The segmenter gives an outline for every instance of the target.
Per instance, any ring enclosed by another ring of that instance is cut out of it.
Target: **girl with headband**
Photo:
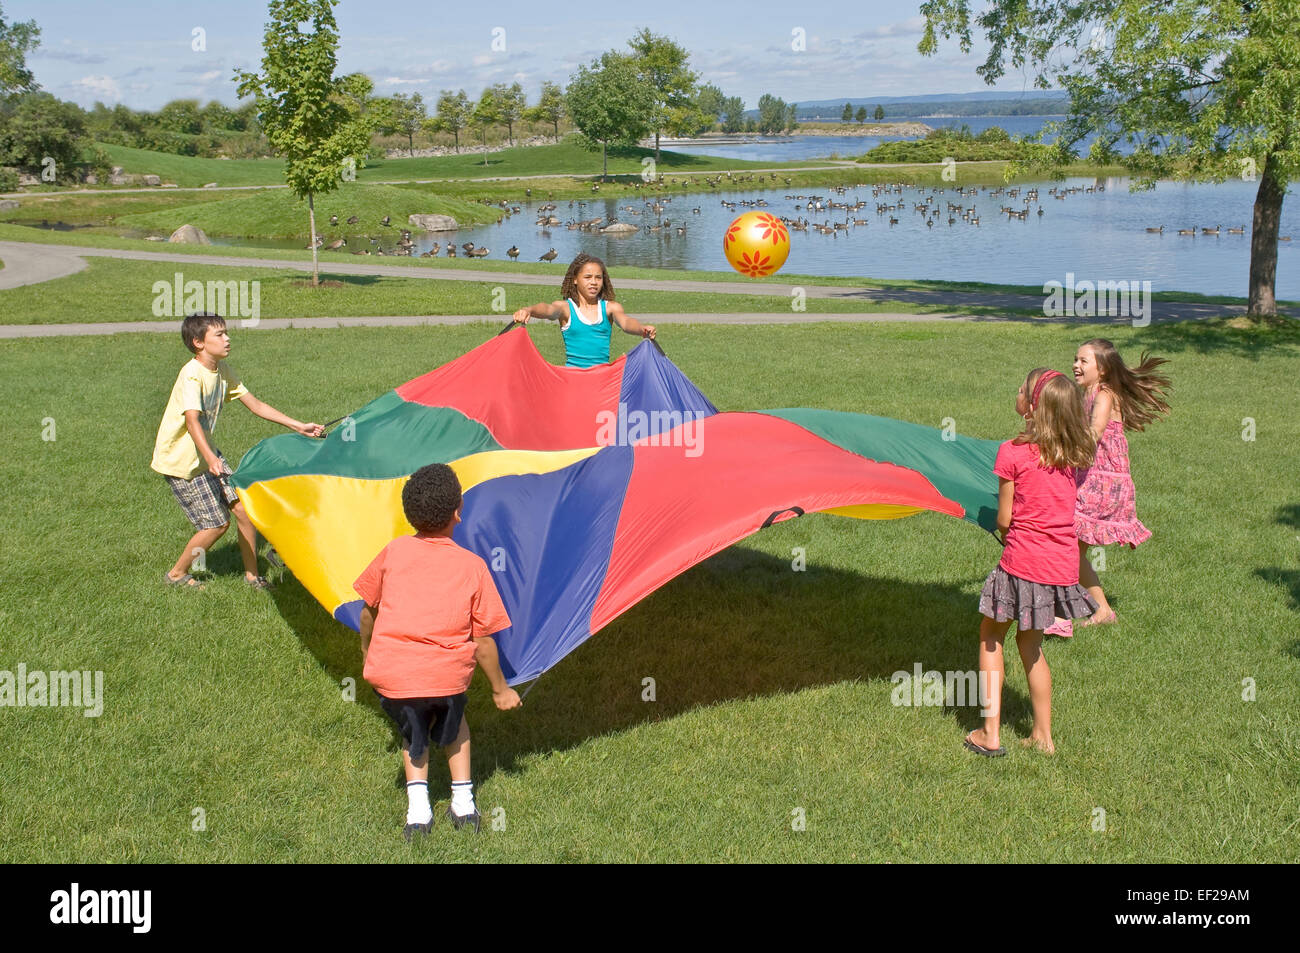
[[[1000,479],[997,526],[1005,547],[999,565],[987,576],[978,605],[982,614],[979,659],[982,726],[967,734],[964,744],[973,753],[993,757],[1005,755],[999,733],[1002,682],[1004,678],[1003,641],[1012,622],[1017,623],[1017,645],[1028,682],[1033,716],[1032,734],[1021,743],[1052,754],[1054,748],[1051,731],[1051,674],[1041,650],[1043,631],[1058,616],[1069,618],[1091,615],[1098,605],[1080,585],[1075,530],[1076,471],[1092,463],[1096,443],[1085,422],[1081,391],[1069,378],[1049,368],[1032,370],[1016,395],[1016,409],[1026,423],[1020,435],[1000,445],[993,469]]]
[[[1081,623],[1081,627],[1118,622],[1118,616],[1105,597],[1099,578],[1087,556],[1088,547],[1118,543],[1133,548],[1150,537],[1150,531],[1137,519],[1134,486],[1130,470],[1126,430],[1140,430],[1170,411],[1165,396],[1172,383],[1155,370],[1167,360],[1143,354],[1138,367],[1127,368],[1112,342],[1105,339],[1092,339],[1078,348],[1073,366],[1075,380],[1085,391],[1084,410],[1098,447],[1093,465],[1079,475],[1075,520],[1078,543],[1080,580],[1099,607],[1094,615]],[[1071,637],[1074,626],[1069,618],[1058,618],[1045,634]]]

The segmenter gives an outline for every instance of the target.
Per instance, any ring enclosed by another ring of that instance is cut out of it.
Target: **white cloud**
[[[198,78],[201,83],[206,83],[221,77],[224,73],[220,70],[210,70],[200,75]]]
[[[888,37],[921,35],[925,24],[925,17],[917,15],[904,20],[873,28],[859,33],[857,37]]]
[[[475,67],[489,65],[495,58],[492,54],[479,54],[472,58],[472,65],[477,66]]]
[[[121,91],[116,81],[109,76],[87,76],[73,82],[70,86],[84,96],[107,102],[121,101]]]

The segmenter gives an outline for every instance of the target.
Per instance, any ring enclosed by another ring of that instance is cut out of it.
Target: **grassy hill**
[[[588,151],[571,138],[555,145],[511,148],[488,154],[486,166],[483,155],[467,154],[437,157],[370,160],[356,172],[358,182],[408,181],[422,179],[547,175],[600,175],[602,166],[600,153]],[[222,160],[179,156],[100,143],[114,163],[129,173],[154,173],[182,187],[197,187],[214,181],[221,186],[283,185],[283,163],[280,159]],[[660,172],[710,172],[752,168],[808,165],[807,161],[792,163],[753,162],[662,151],[658,166]],[[654,157],[652,148],[610,148],[609,174],[641,174],[643,157]]]
[[[308,229],[307,203],[285,189],[259,191],[217,201],[204,201],[154,211],[119,216],[116,221],[119,226],[156,231],[172,231],[186,223],[195,225],[211,235],[275,238],[306,236]],[[501,212],[476,203],[434,194],[433,190],[349,183],[335,192],[317,198],[315,203],[318,234],[329,236],[341,232],[328,225],[330,214],[337,214],[341,223],[354,214],[361,219],[358,227],[349,231],[380,228],[379,222],[386,215],[390,216],[394,227],[405,227],[409,214],[434,213],[453,215],[461,225],[495,222]]]

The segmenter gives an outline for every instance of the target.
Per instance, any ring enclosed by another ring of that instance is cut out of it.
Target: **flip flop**
[[[1071,638],[1073,634],[1072,620],[1066,619],[1055,622],[1050,626],[1044,630],[1044,635],[1057,636],[1063,638]]]
[[[969,733],[963,741],[965,747],[976,754],[986,757],[1001,757],[1006,755],[1006,751],[1005,747],[1000,747],[996,749],[992,749],[984,747],[972,741]]]
[[[200,590],[204,588],[203,584],[197,580],[188,572],[178,579],[173,579],[166,570],[163,574],[163,581],[167,586],[187,589]]]
[[[1091,617],[1087,620],[1080,623],[1080,627],[1089,627],[1114,624],[1118,623],[1118,616],[1116,611],[1112,609],[1110,617],[1100,621],[1096,621]]]
[[[257,576],[254,580],[250,580],[245,576],[245,580],[246,584],[255,589],[262,590],[271,590],[275,588],[274,584],[270,582],[263,576]]]

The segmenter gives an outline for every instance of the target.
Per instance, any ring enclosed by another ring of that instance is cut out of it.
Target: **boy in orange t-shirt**
[[[468,688],[476,665],[481,665],[492,686],[494,703],[503,711],[521,706],[520,696],[506,682],[492,635],[512,625],[484,560],[453,542],[452,529],[460,520],[462,497],[458,477],[447,464],[431,464],[414,472],[402,490],[404,516],[418,532],[390,541],[356,580],[353,587],[366,604],[359,617],[364,676],[380,697],[382,708],[401,729],[408,802],[405,838],[429,832],[433,818],[428,793],[428,753],[430,741],[446,750],[453,798],[446,813],[457,830],[471,823],[477,833],[481,821],[474,802],[471,775],[470,734],[464,715]]]

